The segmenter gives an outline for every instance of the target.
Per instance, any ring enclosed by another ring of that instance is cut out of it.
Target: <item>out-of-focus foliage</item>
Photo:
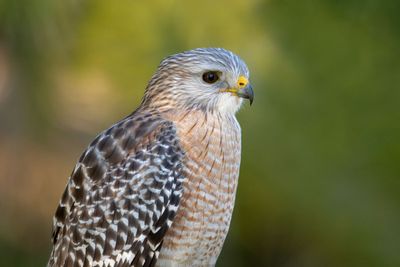
[[[233,50],[248,63],[256,98],[253,107],[245,106],[239,114],[243,132],[242,168],[232,227],[217,266],[306,266],[400,266],[400,107],[400,2],[395,0],[375,1],[340,1],[326,0],[286,1],[280,0],[258,1],[99,1],[1,0],[0,5],[0,266],[44,266],[50,247],[51,218],[69,174],[83,149],[98,132],[132,111],[138,104],[147,82],[161,59],[167,55],[196,47],[217,46]]]

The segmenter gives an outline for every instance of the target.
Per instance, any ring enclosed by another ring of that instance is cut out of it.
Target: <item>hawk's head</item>
[[[166,58],[161,62],[156,72],[149,83],[143,100],[143,104],[151,107],[162,108],[190,108],[211,111],[235,113],[240,107],[244,98],[248,98],[252,104],[253,98],[253,91],[249,81],[249,71],[245,63],[236,55],[231,52],[221,48],[200,48],[173,55]]]

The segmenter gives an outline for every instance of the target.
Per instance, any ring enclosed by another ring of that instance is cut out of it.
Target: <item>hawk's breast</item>
[[[184,168],[185,181],[183,194],[177,214],[171,227],[165,237],[158,262],[160,266],[176,263],[191,266],[205,266],[214,265],[220,253],[228,231],[234,204],[240,165],[241,149],[241,136],[240,127],[235,117],[227,114],[208,114],[201,111],[194,112],[169,115],[168,119],[173,121],[177,126],[180,143],[185,153]]]

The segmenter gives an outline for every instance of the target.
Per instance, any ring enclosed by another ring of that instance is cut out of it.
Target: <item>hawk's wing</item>
[[[53,247],[48,266],[151,266],[155,264],[166,232],[170,226],[177,210],[182,192],[182,162],[183,152],[180,148],[173,123],[166,121],[155,115],[135,113],[98,136],[83,154],[72,173],[55,215],[53,229]]]

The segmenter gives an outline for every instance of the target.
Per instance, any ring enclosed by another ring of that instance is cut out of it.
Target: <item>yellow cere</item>
[[[245,87],[248,83],[248,79],[246,77],[242,76],[240,76],[237,82],[238,87],[240,88]]]

